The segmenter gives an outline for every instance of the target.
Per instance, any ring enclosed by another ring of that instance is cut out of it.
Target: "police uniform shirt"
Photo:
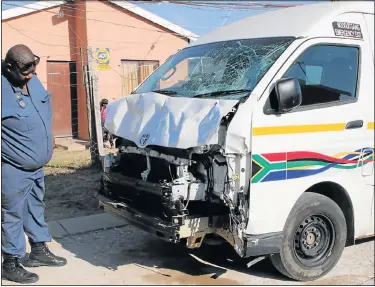
[[[37,170],[50,161],[53,152],[52,141],[52,116],[51,95],[46,91],[38,78],[35,74],[27,85],[29,94],[20,88],[14,87],[2,74],[2,138],[1,142],[2,146],[2,162],[8,163],[20,169],[27,170]]]

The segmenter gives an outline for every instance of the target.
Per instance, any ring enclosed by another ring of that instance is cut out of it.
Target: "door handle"
[[[347,123],[345,129],[354,129],[363,127],[363,120],[354,120],[356,121],[351,121]]]
[[[374,160],[375,150],[370,148],[366,148],[362,150],[361,156],[359,162],[361,165],[361,172],[364,177],[373,175],[374,171]],[[364,156],[367,155],[371,155],[372,159],[373,160],[369,163],[367,164],[370,164],[371,168],[370,172],[367,175],[364,171],[365,161]]]

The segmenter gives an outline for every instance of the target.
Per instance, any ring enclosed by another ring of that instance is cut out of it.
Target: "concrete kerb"
[[[48,222],[49,230],[52,238],[59,238],[77,234],[85,233],[98,230],[107,229],[129,225],[126,221],[120,219],[107,213],[97,214],[83,217],[71,218]]]

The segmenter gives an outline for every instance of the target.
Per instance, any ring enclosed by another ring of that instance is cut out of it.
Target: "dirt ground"
[[[46,221],[51,221],[100,213],[103,212],[99,209],[96,197],[99,189],[100,177],[100,171],[98,168],[90,167],[90,154],[88,150],[82,151],[68,151],[60,149],[55,149],[54,154],[52,159],[45,168],[45,179],[46,189],[45,202],[46,206],[45,215]]]
[[[60,268],[54,268],[42,267],[30,269],[38,274],[41,280],[34,285],[101,285],[157,285],[161,286],[170,285],[269,285],[323,285],[374,285],[374,241],[370,240],[345,248],[343,255],[335,268],[324,277],[315,281],[307,282],[297,282],[283,276],[273,267],[269,259],[265,259],[248,268],[246,264],[250,261],[240,259],[229,245],[217,246],[209,246],[203,245],[200,249],[193,250],[179,245],[166,242],[156,237],[139,230],[129,224],[125,227],[101,230],[55,239],[50,246],[54,253],[67,258],[69,264]],[[3,280],[2,285],[20,285]]]

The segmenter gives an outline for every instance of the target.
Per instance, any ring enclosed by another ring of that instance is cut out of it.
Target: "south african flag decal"
[[[330,156],[318,153],[305,151],[301,151],[278,153],[256,154],[252,155],[252,176],[251,183],[285,180],[298,178],[315,175],[326,171],[331,168],[338,169],[354,169],[366,164],[374,161],[374,148],[366,148],[364,149],[360,149],[353,152],[345,152]],[[366,151],[362,157],[362,151]]]

